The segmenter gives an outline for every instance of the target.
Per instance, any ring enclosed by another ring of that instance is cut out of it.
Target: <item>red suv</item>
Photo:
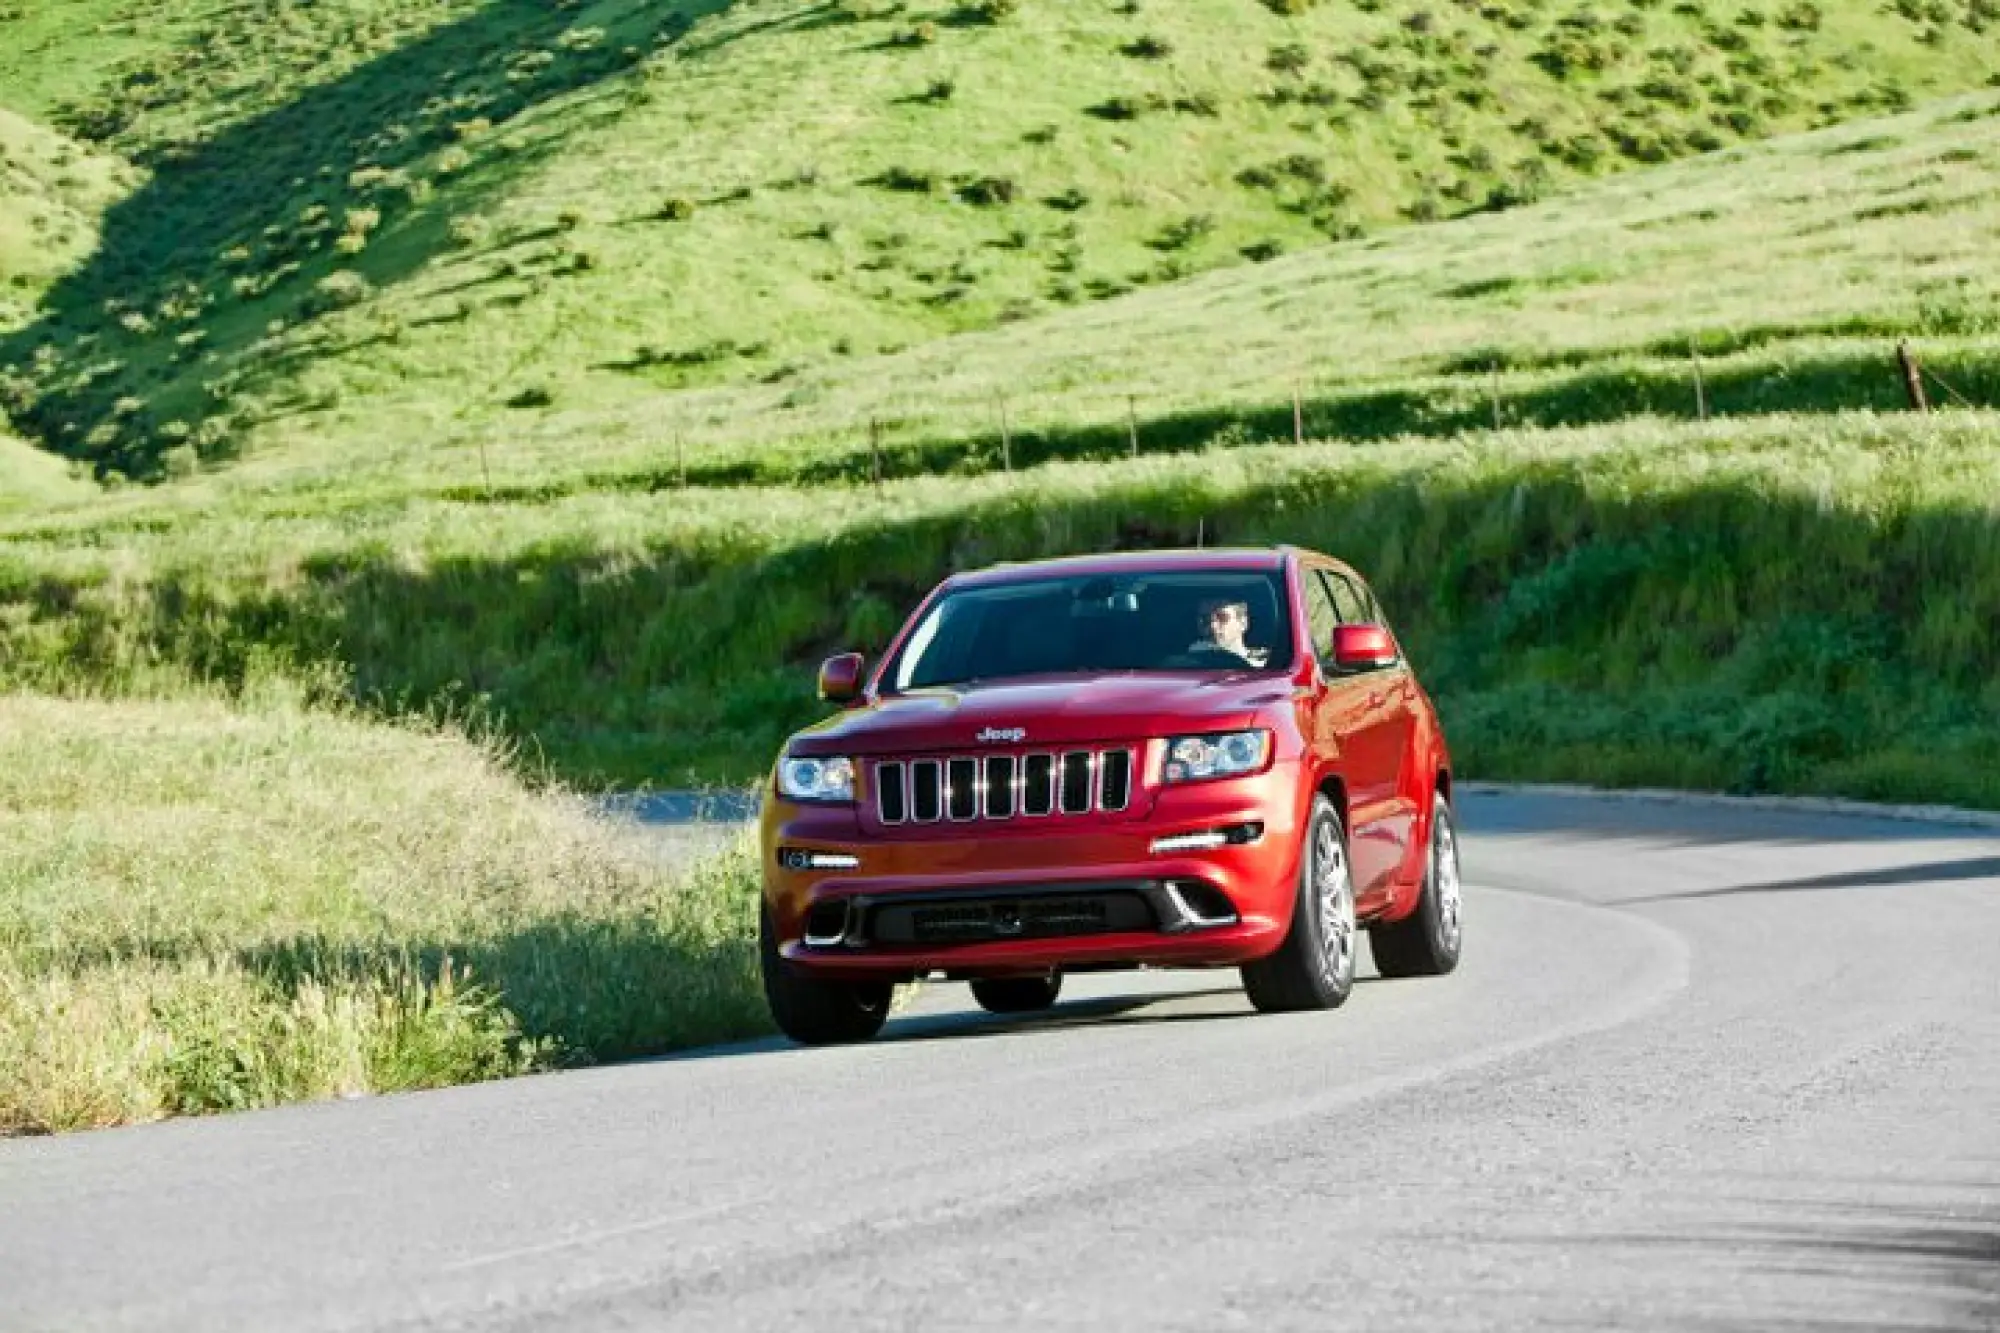
[[[1449,973],[1460,955],[1460,892],[1448,753],[1438,720],[1365,581],[1341,561],[1291,548],[1132,553],[1004,566],[948,578],[922,602],[871,675],[853,653],[824,663],[819,693],[845,710],[791,738],[777,762],[763,809],[762,975],[779,1028],[805,1044],[868,1039],[884,1024],[894,983],[935,974],[970,982],[977,1001],[991,1012],[1032,1012],[1055,1002],[1064,972],[1143,966],[1237,966],[1252,1004],[1264,1011],[1335,1008],[1350,994],[1361,928],[1385,977]]]

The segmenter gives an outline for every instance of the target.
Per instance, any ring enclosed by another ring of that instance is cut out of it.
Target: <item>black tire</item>
[[[1031,1013],[1046,1010],[1054,1004],[1062,988],[1062,974],[1058,972],[1045,977],[1014,977],[974,979],[969,983],[974,1000],[984,1009],[995,1014]]]
[[[1443,792],[1436,795],[1420,901],[1415,911],[1401,921],[1370,928],[1371,948],[1379,974],[1386,978],[1445,975],[1456,969],[1462,946],[1462,905],[1455,821]]]
[[[841,982],[810,977],[796,970],[781,956],[768,908],[762,913],[760,929],[760,961],[764,993],[773,1018],[784,1035],[805,1046],[865,1041],[878,1033],[888,1018],[893,988],[890,982]]]
[[[1352,989],[1359,938],[1354,919],[1354,896],[1345,833],[1339,813],[1324,796],[1316,796],[1302,837],[1296,901],[1292,924],[1282,944],[1270,955],[1240,968],[1247,997],[1260,1012],[1275,1012],[1333,1009],[1345,1003]]]

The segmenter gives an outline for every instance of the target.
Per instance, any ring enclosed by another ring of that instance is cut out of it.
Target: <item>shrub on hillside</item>
[[[957,11],[959,22],[996,25],[1017,14],[1021,7],[1020,0],[975,0],[975,3],[967,4]]]
[[[1019,194],[1018,185],[1010,178],[986,175],[959,186],[958,195],[965,202],[978,206],[989,206],[1013,203]]]
[[[1309,67],[1311,57],[1307,47],[1300,43],[1287,43],[1270,49],[1266,59],[1267,68],[1280,74],[1299,74]]]
[[[661,205],[658,215],[662,220],[684,221],[693,217],[696,207],[693,201],[684,197],[676,196],[668,199]]]
[[[319,314],[352,307],[366,301],[373,292],[373,287],[364,276],[351,270],[337,270],[316,283],[308,307]]]
[[[1194,244],[1212,233],[1215,228],[1215,221],[1211,216],[1204,214],[1193,214],[1178,220],[1170,224],[1147,243],[1153,248],[1164,251],[1172,251],[1182,249]]]
[[[1173,49],[1171,42],[1164,38],[1154,35],[1144,35],[1120,47],[1122,55],[1136,59],[1159,60],[1171,56]]]
[[[934,174],[897,165],[888,167],[869,182],[887,190],[910,193],[931,193],[936,189],[937,180]]]
[[[492,230],[491,224],[486,218],[475,215],[468,215],[453,218],[447,227],[447,235],[452,244],[460,248],[468,248],[485,243],[490,237]]]
[[[1146,113],[1166,110],[1171,104],[1168,98],[1158,93],[1148,93],[1134,96],[1117,96],[1087,108],[1087,113],[1102,119],[1118,121],[1134,120]]]

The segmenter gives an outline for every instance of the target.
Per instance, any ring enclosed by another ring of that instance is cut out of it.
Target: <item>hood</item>
[[[848,710],[796,735],[789,749],[794,755],[862,755],[1023,748],[1131,740],[1192,732],[1233,730],[1253,725],[1261,709],[1290,701],[1294,688],[1288,676],[1265,673],[1224,674],[1130,674],[1039,677],[1031,681],[976,683],[896,694]]]

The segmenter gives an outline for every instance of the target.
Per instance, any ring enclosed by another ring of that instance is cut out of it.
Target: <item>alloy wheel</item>
[[[1325,820],[1316,827],[1313,842],[1315,894],[1318,905],[1323,964],[1327,977],[1343,985],[1354,972],[1357,930],[1351,876],[1344,849],[1332,820]]]
[[[1459,947],[1461,928],[1461,890],[1458,852],[1451,817],[1441,802],[1434,818],[1432,871],[1440,941],[1448,953],[1455,954]]]

